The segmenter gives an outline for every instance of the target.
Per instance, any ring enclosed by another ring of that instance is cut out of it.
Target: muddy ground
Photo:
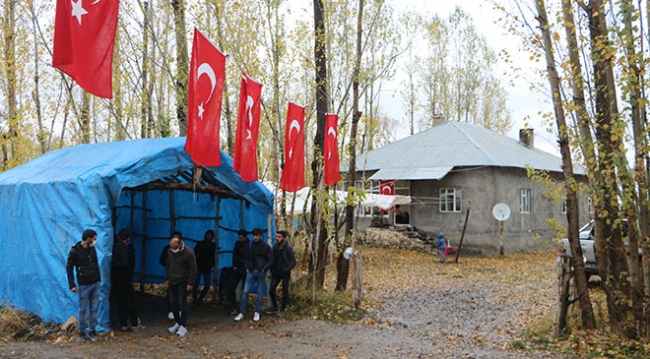
[[[514,255],[504,259],[467,259],[458,264],[439,264],[431,254],[394,251],[387,254],[394,261],[390,266],[380,265],[387,256],[385,251],[368,249],[364,254],[364,273],[367,316],[359,322],[343,324],[305,318],[298,313],[289,312],[285,318],[263,314],[260,322],[254,323],[250,312],[243,322],[236,323],[230,315],[214,304],[191,308],[187,337],[180,339],[166,332],[171,322],[165,318],[163,300],[157,297],[142,298],[144,331],[102,333],[98,342],[77,343],[74,335],[39,341],[0,341],[0,356],[12,358],[36,357],[41,358],[129,357],[194,358],[212,357],[251,358],[394,358],[572,358],[558,353],[535,349],[523,334],[527,328],[552,316],[556,299],[554,281],[555,266],[553,254],[533,255]]]

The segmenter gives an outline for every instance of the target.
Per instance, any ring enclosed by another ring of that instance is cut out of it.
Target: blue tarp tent
[[[134,234],[132,241],[136,249],[136,281],[143,283],[161,283],[164,278],[164,269],[157,261],[173,230],[181,231],[188,246],[194,247],[192,240],[202,240],[206,229],[215,229],[219,246],[218,268],[230,266],[232,249],[237,238],[236,231],[243,228],[249,231],[258,226],[266,231],[263,240],[274,238],[273,197],[271,192],[259,182],[244,182],[232,168],[232,159],[222,152],[222,166],[197,169],[184,149],[185,138],[166,138],[136,140],[76,146],[47,153],[30,162],[0,174],[0,271],[0,301],[37,315],[44,320],[60,323],[77,314],[77,294],[69,291],[65,267],[69,250],[80,238],[84,229],[93,229],[98,233],[97,248],[102,278],[98,331],[110,328],[109,304],[111,251],[115,234],[120,228],[130,228]]]

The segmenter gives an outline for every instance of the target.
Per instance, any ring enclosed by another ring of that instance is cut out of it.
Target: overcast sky
[[[504,14],[493,7],[489,1],[482,0],[394,0],[398,4],[397,9],[413,9],[422,14],[436,14],[444,18],[449,16],[454,10],[457,5],[471,15],[474,24],[480,34],[484,36],[489,46],[497,53],[505,49],[510,53],[515,65],[523,70],[519,75],[528,76],[533,76],[531,70],[535,66],[541,66],[530,61],[530,54],[520,51],[521,39],[516,36],[506,34],[501,23],[496,23]],[[554,154],[559,154],[554,134],[548,132],[548,125],[544,125],[540,112],[550,112],[552,108],[545,94],[530,90],[529,79],[504,75],[504,84],[509,94],[508,105],[511,111],[514,124],[508,136],[513,138],[518,139],[520,129],[526,126],[534,128],[535,132],[535,147]],[[385,97],[382,93],[382,103],[386,103],[385,111],[392,115],[397,116],[404,111],[400,103],[397,84],[386,89]],[[508,65],[499,63],[497,67],[497,74],[510,73]],[[514,87],[509,85],[510,81],[514,81]]]

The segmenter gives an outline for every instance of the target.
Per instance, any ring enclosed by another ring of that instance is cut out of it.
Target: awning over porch
[[[442,167],[430,167],[426,168],[422,167],[396,168],[389,168],[381,169],[374,174],[368,179],[372,180],[424,180],[428,179],[439,180],[448,174],[454,166],[444,166]]]

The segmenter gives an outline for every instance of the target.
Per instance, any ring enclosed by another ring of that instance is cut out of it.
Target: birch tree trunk
[[[180,137],[187,135],[187,106],[189,66],[189,60],[185,21],[185,6],[183,0],[172,0],[171,3],[174,15],[176,46],[177,57],[176,58],[177,71],[176,80],[176,113],[179,126]]]
[[[359,0],[358,6],[357,25],[356,52],[356,56],[352,79],[353,97],[353,113],[350,133],[349,154],[349,163],[347,185],[349,187],[355,188],[356,176],[356,161],[357,141],[358,125],[361,115],[359,108],[360,93],[359,92],[360,78],[359,80],[362,54],[363,16],[364,0]],[[355,196],[354,192],[348,190],[348,196],[346,201],[345,214],[346,219],[345,224],[345,237],[343,249],[350,245],[352,240],[355,236],[354,229],[354,220]],[[336,290],[345,290],[347,286],[350,264],[343,256],[342,250],[337,259],[337,279]]]
[[[323,214],[327,201],[318,194],[323,192],[323,165],[324,139],[329,97],[328,93],[327,70],[326,32],[323,0],[313,0],[314,10],[314,28],[315,38],[314,53],[316,89],[316,111],[317,127],[314,139],[314,158],[312,162],[313,182],[314,193],[312,198],[311,219],[312,224],[313,252],[310,263],[310,270],[314,275],[311,286],[322,288],[324,284],[328,248],[326,243],[327,235],[326,224],[327,218]]]
[[[542,33],[543,43],[549,81],[552,93],[552,98],[555,118],[559,136],[558,142],[560,146],[567,208],[568,237],[571,249],[573,262],[575,282],[580,298],[583,326],[587,329],[596,329],[595,318],[589,295],[579,235],[579,218],[578,199],[576,191],[577,185],[574,174],[569,143],[569,129],[566,122],[561,96],[560,78],[555,65],[554,52],[544,0],[536,0],[536,4],[540,29]],[[564,328],[559,326],[556,335],[560,333]]]

